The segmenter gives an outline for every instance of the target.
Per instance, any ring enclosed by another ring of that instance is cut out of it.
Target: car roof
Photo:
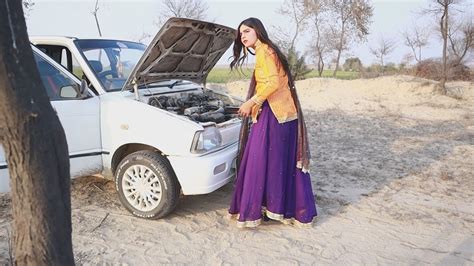
[[[118,41],[131,42],[140,43],[135,41],[131,40],[118,39],[114,38],[96,37],[92,37],[88,38],[89,37],[82,38],[71,36],[50,35],[49,35],[33,35],[28,37],[33,41],[36,40],[45,40],[64,41],[84,40],[103,40]]]

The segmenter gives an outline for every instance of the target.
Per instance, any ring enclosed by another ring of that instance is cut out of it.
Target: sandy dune
[[[301,229],[270,221],[255,229],[238,229],[226,216],[232,188],[230,184],[209,195],[183,197],[175,213],[164,219],[153,221],[132,217],[120,204],[114,190],[114,183],[97,177],[75,178],[72,189],[73,241],[76,261],[81,264],[123,263],[137,265],[173,263],[178,264],[278,264],[419,264],[474,265],[474,83],[462,82],[448,83],[450,97],[434,94],[434,82],[406,76],[396,76],[365,80],[346,81],[329,79],[311,79],[297,82],[297,86],[308,124],[313,160],[311,168],[313,188],[321,217],[311,229]],[[1,195],[0,200],[0,263],[8,262],[8,234],[11,220],[9,195]],[[209,85],[241,97],[245,94],[249,82],[235,82],[226,85],[226,90],[219,85]]]

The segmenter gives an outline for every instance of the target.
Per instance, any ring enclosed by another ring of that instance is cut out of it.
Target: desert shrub
[[[305,56],[296,51],[295,49],[291,48],[287,51],[287,58],[290,70],[292,74],[294,79],[297,80],[305,79],[306,75],[312,71],[308,68],[308,67],[305,62]]]
[[[474,76],[470,69],[470,68],[463,64],[456,64],[458,65],[451,66],[448,73],[448,79],[451,80],[459,80],[470,81],[474,80]]]
[[[347,58],[344,63],[343,66],[344,71],[360,71],[362,67],[363,67],[361,62],[359,58],[355,57],[351,57],[353,58]]]
[[[398,73],[398,69],[396,65],[395,64],[395,63],[390,62],[388,63],[384,66],[384,73],[385,75],[389,74],[387,75],[392,75]]]
[[[439,80],[441,76],[442,70],[442,66],[440,62],[436,60],[432,59],[427,59],[418,63],[414,68],[414,75],[419,77],[436,80]]]
[[[422,61],[415,66],[413,70],[414,75],[420,77],[435,80],[440,80],[442,76],[442,64],[440,60],[432,59],[427,59]],[[459,64],[455,64],[451,62],[448,62],[448,80],[473,80],[473,75],[470,69],[465,65],[461,63]]]

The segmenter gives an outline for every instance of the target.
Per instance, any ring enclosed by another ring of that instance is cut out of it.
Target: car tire
[[[180,191],[180,186],[175,174],[166,158],[153,151],[140,151],[127,155],[119,164],[116,172],[115,179],[116,187],[120,201],[133,215],[143,218],[152,219],[159,219],[171,213],[175,208],[178,202]]]

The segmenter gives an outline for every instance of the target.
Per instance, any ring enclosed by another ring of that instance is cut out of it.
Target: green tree
[[[343,51],[350,49],[350,44],[354,41],[362,41],[369,33],[369,27],[373,13],[373,8],[371,2],[367,0],[328,0],[330,11],[333,16],[334,25],[331,29],[331,43],[332,41],[334,51],[336,51],[336,66],[332,76],[335,78],[339,67],[339,61]]]
[[[370,47],[370,51],[379,61],[381,66],[382,74],[383,76],[385,69],[384,64],[384,60],[388,55],[392,53],[396,46],[396,42],[394,40],[388,39],[385,37],[381,36],[379,39],[378,46],[376,47]]]
[[[357,57],[353,57],[351,58],[347,58],[344,63],[343,66],[344,71],[360,71],[362,67],[362,64],[359,58]]]
[[[332,49],[331,47],[330,34],[331,22],[328,18],[328,8],[327,1],[315,0],[310,1],[306,1],[307,8],[309,12],[310,16],[312,22],[310,31],[312,34],[312,40],[309,46],[309,53],[313,58],[319,77],[321,77],[324,70],[325,65],[325,61],[329,55]]]
[[[299,52],[298,52],[294,49],[289,48],[291,49],[287,52],[287,57],[290,70],[295,81],[296,80],[304,79],[305,75],[312,71],[307,67],[307,66],[305,62],[305,56],[303,55],[300,56]]]
[[[310,15],[308,4],[306,0],[285,0],[281,7],[277,11],[279,14],[289,18],[291,23],[285,28],[278,27],[273,29],[273,34],[276,38],[276,43],[287,57],[290,70],[294,79],[296,80],[304,78],[304,75],[310,72],[305,62],[305,57],[296,51],[296,42],[299,35],[306,29],[308,20]]]

